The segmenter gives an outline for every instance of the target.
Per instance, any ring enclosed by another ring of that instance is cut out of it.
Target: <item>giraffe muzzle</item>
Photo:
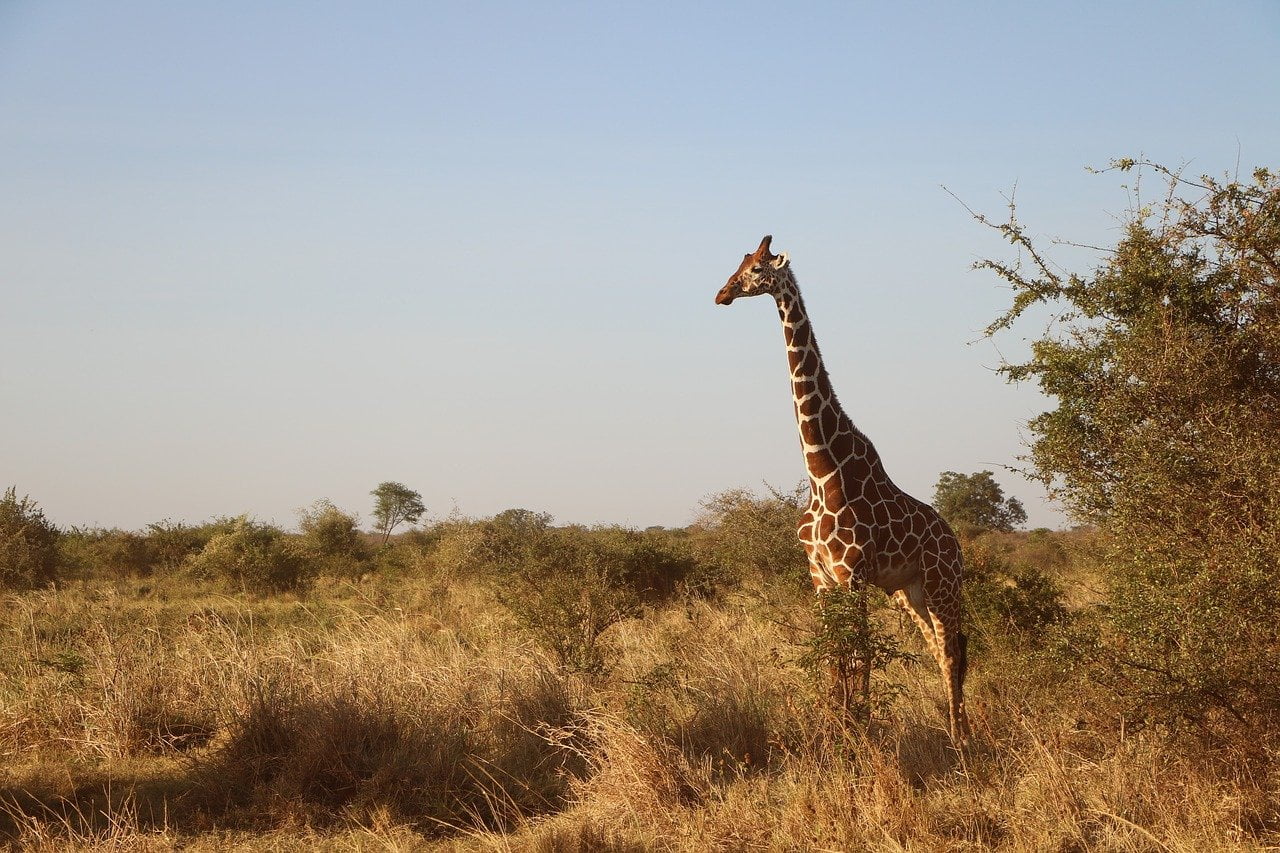
[[[727,285],[716,294],[715,303],[718,305],[729,305],[737,297],[730,285]]]

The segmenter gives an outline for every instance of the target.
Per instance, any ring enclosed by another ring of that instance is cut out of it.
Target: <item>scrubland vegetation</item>
[[[948,742],[939,680],[931,660],[898,655],[876,670],[878,701],[867,722],[833,699],[825,669],[805,665],[823,631],[789,522],[795,497],[732,491],[710,498],[700,523],[686,530],[557,527],[544,515],[516,509],[485,520],[449,519],[374,549],[339,510],[328,508],[326,533],[285,534],[239,517],[198,527],[157,524],[144,533],[70,531],[58,538],[64,575],[57,585],[9,593],[3,613],[0,828],[21,847],[459,849],[603,850],[660,849],[1207,849],[1275,842],[1277,804],[1269,743],[1218,743],[1205,731],[1176,732],[1136,717],[1072,646],[1076,624],[1098,607],[1103,540],[1097,532],[978,533],[967,540],[973,663],[969,688],[976,742],[963,756]],[[878,629],[907,652],[922,653],[914,629],[892,610],[874,609]]]
[[[1032,423],[1030,467],[1084,523],[1071,531],[1012,531],[1022,516],[988,476],[944,473],[935,500],[951,517],[965,544],[972,743],[960,752],[948,740],[939,677],[910,625],[875,594],[868,622],[840,617],[863,607],[815,606],[793,527],[803,493],[728,491],[710,497],[689,529],[577,528],[521,508],[484,519],[447,518],[400,534],[360,532],[354,517],[322,500],[303,512],[298,534],[239,516],[196,526],[161,521],[141,531],[61,530],[13,490],[0,503],[0,838],[22,849],[763,850],[1262,850],[1280,845],[1280,575],[1280,300],[1280,188],[1261,169],[1251,184],[1199,180],[1188,203],[1179,176],[1156,212],[1138,210],[1115,251],[1089,276],[1060,276],[1013,218],[997,227],[1027,263],[986,263],[1014,287],[1014,307],[993,332],[1038,302],[1056,307],[1059,322],[1009,376],[1041,383],[1057,407]],[[870,689],[856,700],[833,690],[827,666],[853,654],[873,663]]]

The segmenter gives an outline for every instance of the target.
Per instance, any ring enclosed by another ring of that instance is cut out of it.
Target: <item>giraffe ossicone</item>
[[[771,236],[766,235],[754,253],[749,253],[716,296],[716,304],[729,305],[737,298],[767,294],[774,297],[783,326],[798,430],[811,489],[810,501],[798,524],[798,535],[809,559],[811,579],[817,592],[840,585],[872,583],[886,591],[913,618],[942,674],[947,702],[950,735],[957,744],[967,739],[968,725],[962,695],[967,664],[966,637],[962,632],[961,588],[963,564],[960,546],[949,526],[931,506],[903,492],[887,475],[872,442],[855,427],[836,399],[787,255],[771,253]]]

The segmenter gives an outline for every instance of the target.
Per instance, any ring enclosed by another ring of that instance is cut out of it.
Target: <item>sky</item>
[[[999,218],[1015,188],[1020,218],[1037,239],[1112,244],[1133,197],[1132,177],[1086,171],[1137,154],[1213,175],[1280,166],[1280,5],[1271,0],[1221,2],[737,3],[116,2],[0,0],[0,484],[32,497],[56,524],[127,528],[244,513],[293,527],[298,509],[324,497],[369,521],[373,487],[393,479],[421,492],[430,517],[489,515],[514,506],[549,512],[564,524],[687,525],[707,495],[732,487],[792,486],[804,477],[776,311],[761,298],[716,307],[713,295],[766,232],[792,259],[837,394],[902,488],[928,501],[940,472],[992,470],[1039,527],[1068,524],[1038,486],[1007,470],[1025,450],[1027,420],[1050,405],[1032,385],[1008,386],[994,369],[1044,330],[1034,320],[988,341],[981,330],[1009,304],[1010,292],[971,263],[1010,251],[958,203]],[[1098,259],[1083,249],[1049,246],[1063,268],[1087,272]]]

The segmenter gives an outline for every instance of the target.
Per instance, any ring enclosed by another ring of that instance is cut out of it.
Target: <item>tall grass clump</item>
[[[470,657],[446,638],[421,637],[410,624],[374,618],[342,631],[318,649],[319,666],[272,662],[246,674],[237,704],[227,724],[227,737],[199,769],[204,800],[251,822],[257,815],[270,824],[293,820],[324,827],[337,821],[368,822],[388,817],[432,836],[468,827],[501,830],[562,805],[572,776],[583,766],[573,752],[545,734],[572,728],[578,713],[574,687],[550,670],[534,655],[515,668],[503,661]]]

